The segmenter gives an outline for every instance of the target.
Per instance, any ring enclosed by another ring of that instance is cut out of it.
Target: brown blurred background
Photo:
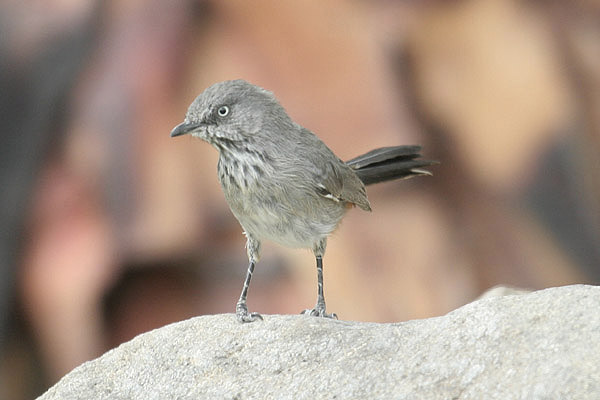
[[[600,1],[578,2],[497,0],[430,1],[305,1],[83,0],[7,1],[0,3],[0,111],[3,139],[0,148],[0,275],[0,399],[34,398],[74,367],[147,330],[200,314],[233,312],[247,266],[242,230],[226,205],[216,177],[217,153],[211,146],[189,137],[171,139],[168,132],[181,121],[191,100],[207,86],[221,80],[242,78],[273,91],[294,119],[318,135],[345,160],[379,145],[422,144],[425,157],[440,160],[433,177],[384,184],[368,188],[373,212],[351,211],[329,242],[325,263],[325,292],[328,308],[347,320],[390,322],[441,315],[470,301],[495,284],[534,288],[600,281]],[[316,275],[312,253],[266,244],[249,292],[249,308],[264,313],[297,313],[315,303]]]

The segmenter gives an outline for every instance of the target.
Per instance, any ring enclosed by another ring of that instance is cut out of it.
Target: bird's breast
[[[269,168],[259,157],[248,154],[249,155],[241,155],[237,157],[219,156],[218,171],[219,180],[226,195],[231,192],[231,195],[238,195],[242,192],[246,192],[256,188],[260,181],[264,176]]]
[[[219,178],[228,204],[245,231],[258,239],[270,240],[288,247],[303,248],[312,248],[316,242],[329,235],[337,226],[347,209],[343,204],[326,199],[307,188],[299,181],[281,176],[280,171],[266,169],[260,160],[252,158],[241,158],[231,159],[220,157],[218,168]]]

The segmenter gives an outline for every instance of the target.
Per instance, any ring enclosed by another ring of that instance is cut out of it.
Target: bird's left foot
[[[252,322],[259,320],[263,320],[263,317],[259,313],[255,312],[249,312],[247,306],[245,302],[238,302],[236,306],[236,316],[239,322],[245,323]]]
[[[318,304],[312,309],[307,309],[301,312],[301,314],[319,317],[334,319],[338,319],[337,315],[334,313],[329,314],[327,313],[326,312],[325,304]]]

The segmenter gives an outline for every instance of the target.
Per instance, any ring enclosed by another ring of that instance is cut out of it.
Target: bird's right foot
[[[259,313],[255,312],[249,313],[246,303],[242,303],[238,302],[236,306],[236,316],[239,322],[244,323],[253,322],[259,319],[263,321],[263,317]]]

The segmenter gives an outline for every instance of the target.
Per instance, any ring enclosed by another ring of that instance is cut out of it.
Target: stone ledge
[[[233,314],[203,316],[169,325],[143,334],[98,358],[76,368],[43,395],[39,399],[336,399],[597,399],[600,394],[600,287],[575,285],[543,290],[525,294],[483,298],[441,317],[390,324],[337,321],[297,315],[265,315],[265,320],[249,324],[238,324]]]

